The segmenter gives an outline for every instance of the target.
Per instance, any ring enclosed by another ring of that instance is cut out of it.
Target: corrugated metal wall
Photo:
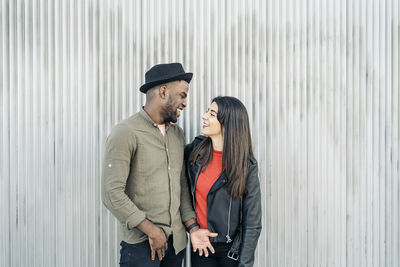
[[[190,90],[189,105],[180,121],[188,141],[200,132],[200,117],[214,95],[231,95],[239,97],[246,105],[249,111],[256,155],[259,161],[263,200],[263,230],[256,254],[256,266],[399,266],[399,145],[399,64],[400,8],[398,0],[376,1],[312,0],[194,1],[103,1],[1,0],[0,83],[0,193],[1,197],[0,266],[116,266],[119,258],[118,232],[115,220],[100,203],[100,169],[105,139],[114,124],[139,110],[144,100],[137,88],[144,82],[144,73],[153,63],[178,61],[195,74]]]

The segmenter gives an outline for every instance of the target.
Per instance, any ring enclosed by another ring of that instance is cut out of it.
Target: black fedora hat
[[[180,80],[184,80],[189,83],[192,79],[193,73],[185,73],[184,69],[180,63],[171,63],[167,64],[159,64],[154,66],[147,71],[145,75],[145,83],[140,88],[141,93],[146,93],[149,89],[161,84],[174,81]]]

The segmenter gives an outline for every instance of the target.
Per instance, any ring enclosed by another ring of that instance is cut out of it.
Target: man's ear
[[[163,99],[167,98],[168,94],[168,89],[166,85],[162,85],[159,87],[159,91],[158,91],[161,98],[162,99]]]

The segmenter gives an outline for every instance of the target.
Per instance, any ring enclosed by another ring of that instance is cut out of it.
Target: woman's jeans
[[[210,251],[208,257],[198,255],[198,251],[194,252],[192,250],[191,255],[191,261],[192,267],[234,267],[238,265],[238,261],[232,259],[227,256],[232,244],[231,242],[230,244],[224,243],[212,243],[213,248],[214,247],[215,252],[213,255]]]

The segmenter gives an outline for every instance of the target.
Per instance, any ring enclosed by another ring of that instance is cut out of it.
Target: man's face
[[[169,92],[168,96],[167,101],[163,109],[164,121],[165,123],[170,122],[176,123],[177,119],[180,115],[182,111],[186,106],[186,101],[189,88],[189,84],[186,81],[183,80],[179,81],[175,81],[167,84],[168,92]]]

